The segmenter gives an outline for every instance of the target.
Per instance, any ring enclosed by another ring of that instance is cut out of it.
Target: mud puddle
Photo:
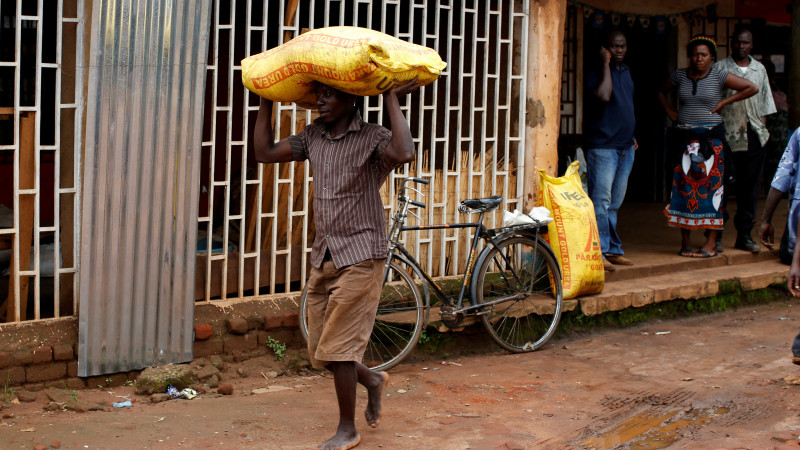
[[[580,444],[583,448],[602,449],[610,449],[618,446],[642,449],[659,449],[668,447],[678,441],[688,432],[697,430],[706,426],[718,418],[730,412],[730,408],[726,406],[721,407],[665,411],[661,408],[651,408],[626,419],[600,435],[583,440]]]

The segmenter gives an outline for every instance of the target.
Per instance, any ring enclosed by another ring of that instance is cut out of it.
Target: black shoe
[[[736,240],[735,248],[753,253],[757,253],[761,250],[759,246],[754,242],[750,236],[741,236]]]

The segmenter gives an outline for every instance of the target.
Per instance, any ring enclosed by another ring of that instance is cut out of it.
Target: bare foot
[[[368,393],[368,402],[365,411],[365,416],[367,424],[372,428],[376,428],[379,424],[381,417],[381,401],[384,393],[389,383],[389,375],[385,372],[377,372],[376,382],[374,385],[367,387]]]
[[[354,431],[350,433],[339,430],[335,436],[319,445],[319,450],[346,450],[351,449],[359,445],[361,438],[359,434]]]

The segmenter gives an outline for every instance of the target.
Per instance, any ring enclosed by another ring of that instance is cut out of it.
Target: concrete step
[[[638,263],[630,266],[617,265],[615,272],[606,272],[606,283],[635,279],[672,273],[699,270],[716,267],[754,263],[764,261],[777,260],[778,252],[765,250],[755,254],[741,250],[728,248],[716,257],[708,258],[692,258],[682,257],[677,254],[661,253],[654,257],[650,254],[635,254],[634,259]]]
[[[564,306],[570,310],[578,306],[584,315],[593,315],[677,299],[690,299],[711,297],[730,290],[731,283],[737,283],[742,291],[751,291],[765,288],[773,284],[785,284],[788,267],[777,260],[775,253],[765,252],[758,254],[751,254],[744,252],[732,252],[728,255],[705,259],[680,258],[685,261],[637,267],[628,265],[612,274],[602,293],[578,298],[577,305],[573,302],[567,302]]]

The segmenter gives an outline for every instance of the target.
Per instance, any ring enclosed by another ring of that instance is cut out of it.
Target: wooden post
[[[566,0],[529,0],[530,9],[528,23],[526,105],[525,132],[526,145],[524,173],[524,206],[526,210],[536,205],[538,182],[537,169],[544,169],[551,175],[556,175],[558,164],[557,144],[560,121],[560,101],[563,43],[566,15]]]

